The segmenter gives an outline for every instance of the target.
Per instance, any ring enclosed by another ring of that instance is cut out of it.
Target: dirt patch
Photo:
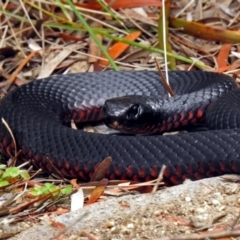
[[[128,239],[150,239],[173,236],[186,236],[195,233],[199,234],[216,232],[218,233],[229,229],[234,225],[238,224],[236,220],[239,214],[240,194],[240,187],[238,183],[228,182],[219,177],[193,182],[187,182],[183,185],[162,189],[153,195],[149,194],[143,194],[109,199],[108,201],[87,206],[78,211],[66,214],[52,219],[66,227],[65,230],[61,230],[57,227],[52,225],[49,219],[45,219],[41,224],[32,226],[32,227],[10,239],[50,239],[61,235],[63,239]]]

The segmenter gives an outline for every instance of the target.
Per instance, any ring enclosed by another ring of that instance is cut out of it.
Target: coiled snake
[[[154,97],[158,97],[166,94],[157,72],[149,71],[127,71],[117,72],[116,71],[72,74],[52,76],[48,78],[34,81],[11,92],[0,101],[0,115],[9,125],[16,139],[17,145],[23,159],[31,159],[34,165],[51,172],[53,164],[64,176],[75,177],[82,180],[89,180],[96,167],[104,158],[111,156],[113,160],[106,177],[113,179],[126,179],[145,180],[156,178],[163,164],[168,165],[164,175],[165,181],[175,184],[181,183],[186,178],[195,179],[228,173],[240,173],[240,119],[239,110],[240,94],[239,90],[233,90],[237,86],[230,77],[221,74],[198,71],[191,72],[177,71],[169,72],[170,82],[176,95],[170,102],[181,101],[177,103],[180,108],[174,118],[167,114],[167,119],[163,121],[162,130],[181,126],[195,121],[193,116],[197,115],[200,119],[205,116],[205,109],[221,95],[225,95],[216,102],[216,107],[208,115],[211,128],[235,128],[186,133],[168,136],[156,135],[141,136],[109,135],[85,132],[81,130],[74,130],[69,127],[69,122],[72,118],[76,121],[97,121],[102,119],[102,107],[106,99],[114,97],[136,94]],[[0,136],[1,150],[5,155],[10,156],[14,154],[14,145],[11,137],[5,126],[1,122],[0,127]],[[195,103],[193,109],[189,110],[190,101]],[[171,113],[176,107],[170,107]],[[201,103],[203,97],[205,102]]]

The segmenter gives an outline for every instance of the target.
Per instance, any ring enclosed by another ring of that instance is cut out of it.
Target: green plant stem
[[[89,34],[93,39],[98,46],[109,62],[115,71],[119,71],[119,69],[114,61],[110,56],[97,37],[94,32],[84,19],[81,14],[76,8],[74,4],[73,4],[71,0],[67,0],[67,2],[72,9],[75,14],[76,15],[83,26],[88,32]]]
[[[101,33],[105,36],[116,41],[123,42],[129,44],[129,45],[137,47],[148,51],[157,53],[162,54],[164,53],[164,51],[151,46],[147,46],[143,44],[129,40],[111,35],[106,33]],[[212,70],[212,69],[203,63],[199,61],[197,61],[187,58],[184,57],[179,55],[167,52],[166,54],[171,57],[173,57],[178,60],[186,63],[191,64],[201,69],[208,70]]]

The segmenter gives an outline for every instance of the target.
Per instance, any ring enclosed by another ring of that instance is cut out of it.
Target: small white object
[[[127,226],[128,229],[133,229],[134,227],[135,226],[131,223],[127,224]]]
[[[72,194],[71,199],[71,212],[75,211],[79,209],[83,208],[84,202],[84,196],[82,188],[80,188],[77,193]]]
[[[40,51],[42,49],[36,41],[32,39],[30,39],[27,41],[28,45],[28,46],[31,50],[36,51]]]
[[[232,54],[233,55],[238,58],[240,58],[240,53],[238,52],[233,51],[231,52]]]
[[[137,7],[132,9],[134,10],[134,11],[141,15],[145,17],[149,17],[148,16],[145,10],[143,10],[145,9],[141,7]]]
[[[188,196],[186,196],[185,199],[186,202],[190,202],[191,200],[192,199]]]

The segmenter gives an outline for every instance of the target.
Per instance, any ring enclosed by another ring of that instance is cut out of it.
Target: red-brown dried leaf
[[[126,43],[120,42],[116,42],[108,51],[108,52],[112,59],[114,60],[122,54],[130,45]],[[141,34],[140,30],[135,32],[131,33],[124,37],[124,39],[131,40],[131,41],[135,41]],[[107,66],[109,65],[109,61],[106,59],[102,59],[99,64],[103,66]]]
[[[107,184],[108,186],[108,180],[106,179],[104,179],[100,181],[99,186],[96,186],[89,198],[87,202],[87,204],[95,203],[103,193],[106,188]]]
[[[95,170],[90,180],[91,181],[99,181],[103,179],[106,175],[106,174],[108,171],[112,162],[112,158],[110,157],[108,157],[104,159],[98,166]]]
[[[143,0],[130,0],[132,1],[126,0],[117,0],[113,1],[109,0],[104,1],[107,3],[109,3],[114,2],[109,6],[112,8],[116,10],[120,9],[129,8],[143,7],[146,6],[151,7],[149,6],[161,7],[162,5],[161,1],[157,0],[147,0],[149,1]],[[93,1],[87,1],[89,2],[84,4],[80,3],[75,3],[75,5],[80,7],[94,10],[98,10],[102,9],[102,6],[98,4],[95,0],[91,0]]]
[[[228,59],[229,55],[232,45],[233,44],[223,44],[218,54],[217,59],[218,67],[219,69],[223,68],[228,67],[229,63],[228,65]]]

